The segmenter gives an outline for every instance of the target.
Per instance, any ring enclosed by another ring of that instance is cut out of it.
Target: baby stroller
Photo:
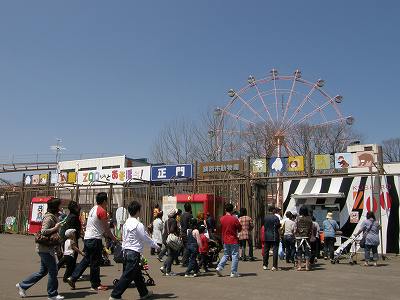
[[[210,263],[217,262],[219,259],[219,254],[223,248],[222,245],[221,241],[216,236],[212,236],[209,240],[209,261]]]
[[[358,234],[357,236],[347,237],[343,237],[342,235],[342,238],[347,239],[335,250],[334,255],[333,263],[340,263],[341,258],[342,259],[347,259],[349,264],[353,265],[357,263],[357,259],[355,260],[352,258],[357,255],[357,250],[359,245],[360,239]]]
[[[141,256],[141,260],[140,265],[142,273],[145,279],[145,282],[147,286],[155,286],[155,282],[153,278],[150,275],[148,271],[149,270],[148,261],[145,257]],[[123,263],[123,252],[120,244],[117,244],[114,251],[114,261],[117,263]],[[114,279],[113,284],[115,287],[119,281],[119,279]],[[132,282],[131,284],[133,288],[134,286],[134,282]]]

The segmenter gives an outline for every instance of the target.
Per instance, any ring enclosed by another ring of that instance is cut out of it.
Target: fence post
[[[23,220],[22,215],[22,210],[24,205],[25,197],[24,198],[25,192],[25,179],[26,175],[24,172],[23,175],[20,195],[18,207],[17,224],[17,229],[19,234],[22,233],[23,226],[22,224]]]

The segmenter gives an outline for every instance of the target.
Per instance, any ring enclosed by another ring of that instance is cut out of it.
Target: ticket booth
[[[184,212],[184,203],[190,203],[192,208],[192,213],[195,218],[199,212],[206,214],[209,212],[212,217],[216,218],[222,216],[224,213],[224,205],[223,198],[218,196],[214,196],[213,194],[177,194],[176,197],[177,204],[177,208],[182,210]]]

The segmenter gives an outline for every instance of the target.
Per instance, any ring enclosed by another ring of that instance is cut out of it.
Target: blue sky
[[[176,119],[198,120],[200,114],[216,106],[222,106],[228,102],[226,92],[230,87],[238,88],[244,85],[249,74],[259,77],[266,75],[273,66],[284,74],[290,74],[297,68],[301,69],[304,77],[312,81],[320,77],[326,79],[326,89],[333,94],[338,93],[344,96],[342,112],[354,115],[356,122],[355,128],[366,136],[368,142],[379,142],[387,138],[400,136],[397,123],[400,107],[398,86],[400,66],[400,39],[398,18],[400,10],[399,1],[142,1],[21,1],[15,0],[0,2],[0,66],[1,138],[0,157],[16,154],[50,153],[49,146],[55,143],[55,137],[61,137],[68,153],[127,153],[137,157],[149,157],[152,143],[162,127]]]

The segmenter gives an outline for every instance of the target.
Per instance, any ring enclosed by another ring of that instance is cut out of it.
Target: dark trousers
[[[62,266],[66,265],[66,269],[63,277],[64,283],[68,277],[69,278],[72,275],[76,265],[76,258],[72,256],[68,255],[64,255],[60,260],[58,263],[58,269],[59,271]]]
[[[208,271],[209,257],[207,253],[200,253],[200,255],[199,268],[203,268],[206,271]]]
[[[189,257],[189,253],[187,247],[187,238],[186,236],[182,236],[183,248],[183,253],[181,261],[182,265],[182,266],[186,266],[188,263]]]
[[[140,258],[140,253],[135,251],[129,250],[125,250],[123,272],[117,284],[114,288],[110,296],[117,299],[120,299],[122,295],[129,286],[132,281],[134,281],[136,287],[141,297],[147,296],[148,292],[141,270],[140,263],[141,259]]]
[[[253,252],[253,245],[251,236],[250,235],[249,239],[245,240],[240,240],[239,242],[241,250],[241,256],[243,259],[246,258],[246,244],[248,244],[249,248],[249,257],[252,258],[254,257]]]
[[[295,245],[295,240],[294,236],[290,235],[285,235],[283,239],[285,247],[286,253],[286,263],[293,262],[295,258],[295,250],[296,252]]]
[[[163,245],[159,244],[160,247],[162,247],[160,252],[158,254],[158,258],[161,259],[167,254],[167,247],[164,243]]]
[[[25,290],[29,289],[31,287],[48,274],[47,292],[49,297],[53,297],[58,295],[58,284],[57,275],[58,273],[56,260],[54,256],[49,253],[39,252],[40,260],[40,268],[39,272],[34,273],[19,283],[20,287]]]
[[[178,255],[178,251],[175,250],[168,246],[167,245],[167,250],[168,256],[164,263],[164,272],[169,273],[171,272],[171,267],[174,260]]]
[[[273,251],[273,267],[277,268],[278,266],[278,257],[279,241],[268,241],[264,242],[264,249],[263,265],[268,267],[269,259],[269,252],[272,247]]]
[[[85,252],[85,255],[80,262],[76,267],[71,277],[72,281],[76,282],[79,277],[81,276],[88,266],[90,266],[90,277],[91,287],[95,289],[101,284],[100,275],[100,266],[102,255],[102,240],[98,239],[89,239],[84,241],[84,247],[83,252]]]
[[[319,256],[319,239],[315,239],[314,241],[310,242],[311,250],[311,255],[310,262],[313,263],[315,262],[315,258],[316,260]]]
[[[197,261],[197,257],[198,253],[197,249],[197,245],[189,245],[187,251],[188,249],[189,259],[188,266],[186,270],[185,274],[190,274],[191,271],[195,272],[193,273],[198,273],[199,271],[199,267]]]
[[[334,244],[336,239],[333,237],[325,237],[324,242],[324,256],[327,257],[328,257],[332,260],[334,257]]]

